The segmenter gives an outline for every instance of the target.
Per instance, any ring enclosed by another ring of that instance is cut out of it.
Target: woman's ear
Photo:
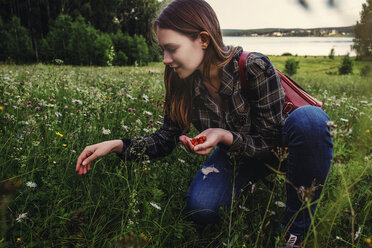
[[[199,36],[201,41],[202,49],[206,49],[208,46],[210,42],[210,37],[208,33],[209,32],[203,31],[201,32],[200,32]]]

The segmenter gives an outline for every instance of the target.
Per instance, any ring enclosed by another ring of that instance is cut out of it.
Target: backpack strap
[[[250,56],[251,52],[248,52],[243,50],[241,54],[240,53],[239,62],[239,71],[241,86],[241,87],[244,91],[247,87],[247,84],[246,79],[244,67],[246,61],[249,56]]]

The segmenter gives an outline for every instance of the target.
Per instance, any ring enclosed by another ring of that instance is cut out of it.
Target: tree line
[[[161,57],[159,50],[153,39],[152,23],[158,12],[169,0],[25,0],[0,0],[0,61],[12,62],[20,64],[24,63],[43,62],[48,63],[52,62],[79,65],[145,65],[150,61],[159,61]],[[363,59],[372,60],[372,0],[367,0],[362,6],[360,20],[356,24],[354,30],[355,35],[353,48],[357,54],[357,59]]]
[[[152,22],[164,2],[157,0],[33,0],[0,0],[0,61],[8,61],[17,63],[50,62],[57,61],[75,65],[131,65],[135,64],[144,65],[151,61],[158,61],[160,54],[153,39],[152,28]]]

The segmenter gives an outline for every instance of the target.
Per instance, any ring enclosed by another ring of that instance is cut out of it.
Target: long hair
[[[210,68],[213,63],[219,68],[227,64],[233,57],[235,49],[229,46],[225,46],[222,39],[222,35],[218,19],[214,11],[206,1],[202,0],[175,0],[168,5],[160,14],[154,22],[154,31],[157,28],[171,29],[187,36],[194,40],[198,38],[200,32],[205,31],[209,34],[210,42],[205,52],[203,60],[203,80],[209,81],[210,77]],[[173,122],[177,122],[185,133],[189,128],[192,116],[192,94],[193,80],[194,74],[184,79],[179,78],[177,73],[172,70],[169,66],[165,66],[164,80],[166,91],[166,95],[164,109],[165,113],[169,115]]]

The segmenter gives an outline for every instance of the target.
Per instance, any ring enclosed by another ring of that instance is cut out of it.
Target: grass
[[[23,66],[1,65],[0,70],[0,152],[1,228],[0,247],[270,247],[277,247],[282,235],[277,232],[277,226],[284,214],[284,209],[274,205],[275,201],[285,201],[285,181],[282,175],[272,175],[270,180],[276,184],[274,189],[259,181],[253,194],[243,193],[232,205],[232,210],[228,212],[221,211],[222,222],[219,228],[209,227],[200,231],[187,218],[183,212],[185,196],[195,173],[204,162],[205,157],[189,154],[179,146],[167,157],[150,161],[145,156],[131,162],[119,160],[114,154],[96,160],[91,171],[86,176],[79,176],[75,171],[76,159],[85,146],[106,140],[150,134],[161,125],[164,88],[162,81],[162,64],[155,63],[145,67],[83,67],[36,65]],[[300,61],[300,68],[293,78],[312,94],[324,102],[324,109],[334,122],[334,157],[327,185],[323,191],[311,230],[306,238],[305,247],[371,247],[372,229],[370,225],[372,218],[372,162],[371,144],[372,102],[371,77],[360,77],[359,72],[368,62],[356,62],[353,75],[333,75],[341,62],[340,56],[331,61],[328,57],[293,57]],[[270,56],[275,66],[282,70],[287,57]],[[28,181],[34,182],[38,185],[33,188],[26,185]],[[21,213],[28,213],[19,223],[17,219]],[[110,134],[103,134],[103,129],[110,130]]]

